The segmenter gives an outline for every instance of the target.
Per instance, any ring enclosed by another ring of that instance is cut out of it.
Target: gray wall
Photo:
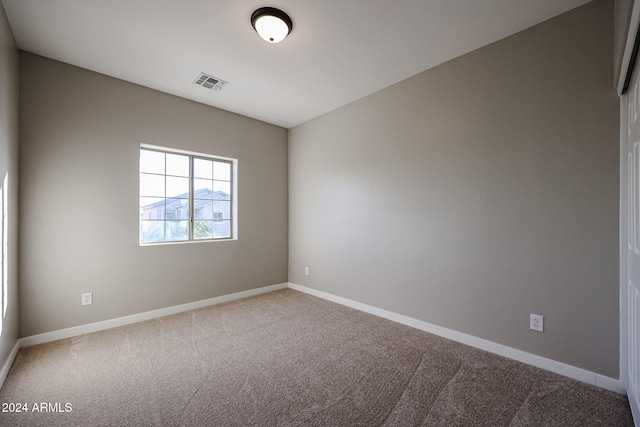
[[[17,297],[18,287],[18,182],[18,76],[19,72],[18,53],[2,4],[0,4],[0,187],[3,187],[4,176],[8,176],[8,188],[3,188],[3,192],[8,190],[8,232],[7,249],[8,275],[7,292],[8,302],[6,314],[0,308],[0,316],[2,316],[2,331],[0,335],[0,368],[17,342],[18,332],[18,301]],[[0,277],[0,292],[2,292],[2,281]]]
[[[287,130],[31,54],[20,53],[20,120],[21,143],[20,156],[21,179],[20,196],[20,336],[27,336],[279,283],[287,281],[288,244],[287,213]],[[138,247],[138,155],[141,142],[238,159],[239,240],[235,241],[194,243]],[[92,306],[80,306],[81,292],[93,292],[94,302]]]
[[[289,130],[290,247],[289,281],[436,324],[615,378],[619,377],[618,198],[619,102],[613,87],[614,4],[607,0],[598,0],[416,76]],[[529,331],[529,313],[545,315],[545,333]],[[304,266],[310,267],[310,276],[304,276]]]

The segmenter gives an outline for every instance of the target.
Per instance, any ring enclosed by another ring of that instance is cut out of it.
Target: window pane
[[[231,219],[231,205],[230,201],[214,201],[213,204],[213,208],[214,212],[220,212],[222,216],[223,217],[219,219],[224,219],[226,220]]]
[[[224,181],[214,181],[213,184],[214,199],[223,200],[230,200],[231,188],[231,183]]]
[[[166,175],[173,175],[187,177],[189,176],[189,157],[184,155],[170,154],[166,154]]]
[[[213,161],[198,158],[194,158],[194,177],[200,178],[213,179]]]
[[[170,241],[185,240],[189,240],[189,221],[166,221],[166,240]]]
[[[231,164],[224,162],[219,162],[215,161],[214,164],[214,179],[218,180],[231,181]]]
[[[213,185],[213,181],[205,179],[194,179],[194,198],[207,199],[211,199],[212,197],[213,189],[212,191]]]
[[[140,175],[140,196],[150,196],[165,197],[165,177],[162,175],[153,175],[142,173]]]
[[[165,230],[165,221],[148,221],[140,220],[140,242],[157,242],[165,240],[164,230]]]
[[[196,220],[194,223],[194,239],[205,239],[213,237],[213,222],[211,221]]]
[[[194,200],[194,218],[199,219],[212,219],[212,200]]]
[[[214,221],[213,225],[214,231],[214,237],[217,238],[230,238],[231,236],[231,232],[230,221],[224,220],[226,221]]]
[[[166,176],[166,183],[167,189],[166,193],[167,197],[176,198],[189,198],[189,178],[183,178]]]
[[[167,219],[189,219],[189,199],[167,199],[166,205]],[[171,216],[168,214],[171,213]]]
[[[164,219],[165,199],[163,198],[141,197],[140,200],[140,218],[144,220]]]
[[[160,152],[153,151],[141,149],[140,154],[140,172],[144,172],[160,174],[165,174],[165,154]]]

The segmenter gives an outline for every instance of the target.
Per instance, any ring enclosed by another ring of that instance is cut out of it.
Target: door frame
[[[628,207],[628,142],[629,97],[627,90],[635,66],[640,67],[640,63],[636,64],[640,47],[640,1],[634,1],[617,86],[617,90],[620,97],[620,198],[620,211],[619,215],[620,225],[619,229],[620,235],[619,255],[620,263],[620,280],[619,284],[620,302],[620,382],[623,389],[628,392],[628,381],[630,368],[628,357],[628,349],[629,336],[628,323],[630,314],[628,310],[628,290],[627,257]],[[640,409],[633,400],[629,398],[633,415],[636,423],[640,423]]]

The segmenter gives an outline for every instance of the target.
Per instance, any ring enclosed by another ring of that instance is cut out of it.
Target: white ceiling
[[[517,32],[588,2],[588,0],[263,0],[2,0],[19,49],[34,53],[182,97],[288,128],[292,127],[451,59]],[[257,35],[250,24],[251,13],[262,5],[283,9],[293,19],[293,31],[281,44],[268,44]],[[201,71],[230,82],[219,92],[213,92],[192,83]]]

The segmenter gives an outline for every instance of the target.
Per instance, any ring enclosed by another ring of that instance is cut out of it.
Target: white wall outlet
[[[81,305],[91,305],[92,303],[92,293],[82,293],[81,298]]]
[[[544,317],[540,315],[534,314],[530,314],[530,329],[541,332],[543,332],[544,328]]]
[[[305,271],[305,275],[308,276],[309,276],[309,267],[307,266],[305,266],[304,271]]]

